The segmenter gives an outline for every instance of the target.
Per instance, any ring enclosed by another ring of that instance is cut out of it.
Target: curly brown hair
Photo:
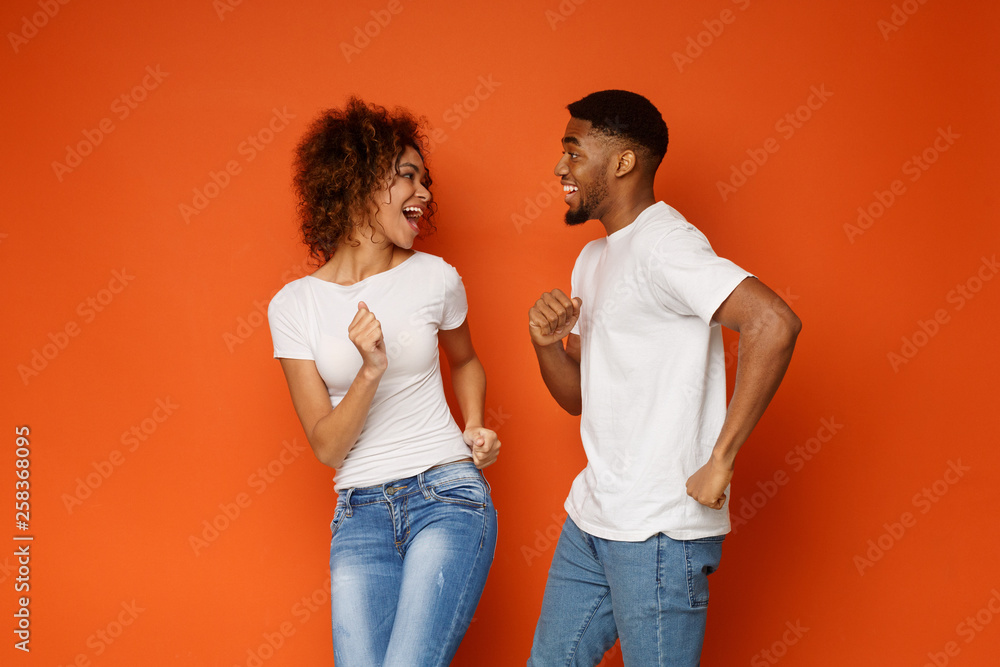
[[[398,107],[392,111],[351,96],[344,109],[327,109],[313,121],[297,146],[293,166],[293,182],[298,200],[298,209],[303,240],[313,257],[325,263],[360,221],[374,224],[375,194],[383,189],[396,172],[398,158],[407,146],[412,146],[423,156],[426,144],[421,121],[405,109]],[[433,201],[421,222],[421,235],[434,229],[431,219],[435,209]],[[425,166],[424,184],[429,190],[432,180]]]

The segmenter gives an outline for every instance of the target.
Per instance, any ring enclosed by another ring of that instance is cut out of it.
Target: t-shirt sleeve
[[[309,345],[309,339],[305,332],[306,322],[294,293],[287,285],[273,297],[268,308],[268,318],[274,349],[274,358],[305,359],[314,360],[314,355]]]
[[[462,280],[457,270],[451,265],[444,262],[444,292],[443,309],[440,327],[441,331],[454,329],[462,325],[466,318],[468,310],[466,294]]]
[[[580,256],[578,256],[571,274],[571,288],[570,299],[574,298],[578,296],[577,289],[578,291],[577,282],[577,270],[580,263]],[[581,327],[580,322],[581,318],[579,316],[570,333],[578,336],[580,335]]]
[[[683,314],[697,316],[709,326],[717,309],[741,282],[752,275],[729,260],[717,256],[704,235],[692,225],[685,225],[669,231],[653,246],[649,265],[650,277],[654,293],[661,305]]]

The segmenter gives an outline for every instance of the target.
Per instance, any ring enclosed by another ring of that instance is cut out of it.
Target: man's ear
[[[630,149],[626,149],[618,154],[614,173],[615,177],[620,178],[634,170],[637,164],[637,157],[634,151]]]

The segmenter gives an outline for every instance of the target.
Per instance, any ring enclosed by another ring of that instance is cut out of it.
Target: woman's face
[[[431,192],[422,184],[426,179],[426,173],[421,156],[415,148],[407,146],[397,159],[396,171],[387,187],[375,196],[378,206],[375,218],[387,240],[398,247],[410,249],[419,231],[419,221],[426,213],[432,198]]]

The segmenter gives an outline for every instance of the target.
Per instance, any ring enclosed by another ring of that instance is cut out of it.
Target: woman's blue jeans
[[[337,667],[448,666],[471,620],[482,593],[495,550],[497,522],[487,481],[471,462],[462,461],[438,466],[418,475],[376,486],[347,489],[340,493],[333,518],[330,559],[334,654]]]
[[[699,663],[705,630],[709,595],[707,578],[720,564],[723,535],[680,542],[660,533],[642,542],[612,541],[585,533],[567,516],[551,565],[530,659],[529,667],[595,666],[619,638],[625,667],[696,667]]]

